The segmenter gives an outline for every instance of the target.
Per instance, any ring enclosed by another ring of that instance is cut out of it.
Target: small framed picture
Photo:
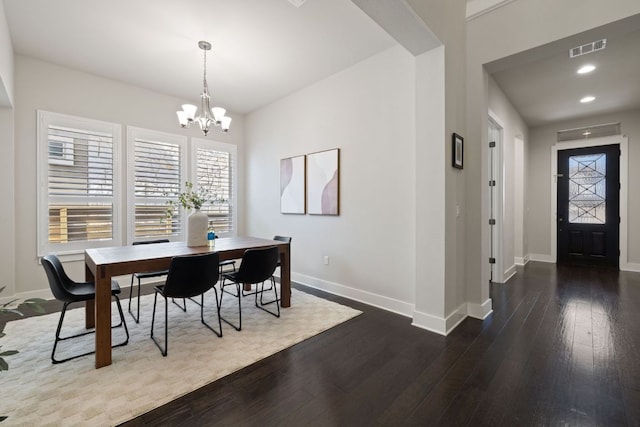
[[[463,169],[463,163],[464,141],[463,137],[453,132],[452,139],[452,165],[454,168]]]

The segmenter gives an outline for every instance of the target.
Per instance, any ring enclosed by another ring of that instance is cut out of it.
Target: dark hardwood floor
[[[409,319],[358,303],[305,288],[301,289],[362,310],[363,315],[220,380],[129,422],[125,426],[153,425],[368,426],[376,425],[467,426],[638,426],[640,422],[640,274],[531,262],[506,284],[493,284],[491,289],[494,311],[485,321],[467,319],[446,338],[411,326]]]
[[[491,291],[494,313],[483,321],[468,318],[448,336],[444,337],[410,326],[410,319],[348,300],[303,287],[297,288],[362,310],[364,314],[124,424],[128,426],[156,425],[213,426],[412,426],[640,426],[640,274],[610,270],[529,262],[506,284],[492,284]]]

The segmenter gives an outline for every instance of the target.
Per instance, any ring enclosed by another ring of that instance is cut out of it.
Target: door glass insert
[[[569,223],[597,224],[606,224],[606,153],[593,154],[576,156],[569,156],[569,198],[568,202],[569,206]]]

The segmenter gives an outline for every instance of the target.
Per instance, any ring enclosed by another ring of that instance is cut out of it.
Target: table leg
[[[95,304],[94,300],[89,300],[85,302],[85,326],[87,329],[91,329],[95,327]],[[90,282],[94,282],[95,280],[93,274],[89,268],[85,265],[85,281]]]
[[[96,353],[95,364],[96,368],[103,367],[112,364],[111,344],[112,340],[111,333],[111,277],[102,270],[97,273],[96,286],[95,311],[95,325],[96,329],[95,338]]]
[[[280,253],[280,261],[281,265],[280,268],[281,298],[281,306],[286,308],[291,306],[291,291],[290,268],[290,253],[289,246],[287,246],[285,251]]]

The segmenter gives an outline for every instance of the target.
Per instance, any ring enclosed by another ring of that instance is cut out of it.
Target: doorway
[[[559,150],[557,157],[557,263],[600,265],[618,268],[620,259],[620,144]]]

